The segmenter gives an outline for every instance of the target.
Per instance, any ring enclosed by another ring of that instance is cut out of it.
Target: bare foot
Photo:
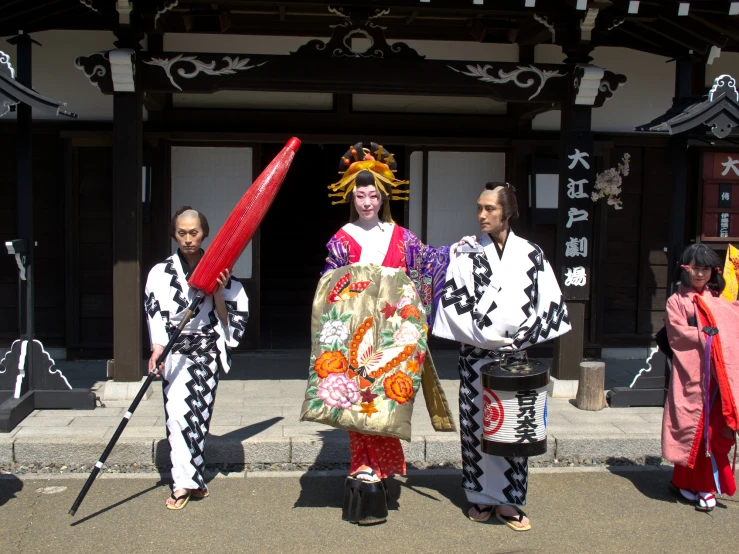
[[[166,500],[165,506],[172,508],[179,508],[183,506],[189,499],[188,495],[189,491],[188,489],[178,489],[173,492],[171,497]]]
[[[209,496],[209,491],[207,487],[204,489],[192,489],[191,494],[192,498],[199,499],[205,498],[205,497]]]
[[[485,522],[489,520],[494,509],[494,506],[481,504],[472,504],[467,513],[467,516],[470,520],[478,522]]]
[[[508,524],[520,529],[525,529],[530,526],[530,521],[527,516],[520,514],[516,507],[509,505],[501,505],[496,508],[496,513],[507,518],[517,518],[514,520],[507,520]],[[521,516],[521,520],[518,521],[519,516]]]

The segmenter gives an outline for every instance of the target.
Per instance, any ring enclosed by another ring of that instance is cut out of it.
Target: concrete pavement
[[[736,552],[736,526],[739,519],[739,505],[735,498],[722,498],[711,516],[674,501],[666,489],[671,473],[655,467],[650,471],[578,471],[532,470],[526,509],[534,529],[524,533],[515,533],[493,518],[483,525],[466,520],[462,511],[466,504],[458,472],[419,472],[393,482],[390,493],[398,499],[392,503],[387,524],[363,528],[341,521],[342,477],[319,477],[312,473],[273,477],[267,472],[215,479],[210,483],[211,497],[190,503],[183,511],[168,511],[162,506],[170,491],[158,478],[115,478],[107,475],[96,482],[74,519],[66,514],[83,482],[76,478],[43,480],[0,477],[0,541],[4,553],[51,552],[98,552],[134,554],[148,552],[197,553],[215,551],[224,553],[299,552],[446,553],[624,553]]]
[[[346,463],[350,459],[346,432],[313,423],[301,423],[298,419],[305,388],[305,356],[299,351],[237,354],[232,372],[220,382],[206,454],[208,464],[231,467],[271,464],[297,464],[301,467],[316,464]],[[550,398],[548,412],[549,451],[534,461],[541,463],[562,463],[624,459],[642,464],[647,457],[660,457],[661,408],[604,409],[598,412],[579,411],[568,398]],[[130,401],[106,401],[106,407],[88,411],[37,410],[12,432],[0,436],[0,465],[18,467],[22,465],[89,466],[97,460],[129,405]],[[167,467],[168,463],[160,382],[155,382],[152,396],[140,404],[107,464]],[[422,398],[417,398],[413,418],[413,441],[403,443],[408,462],[421,466],[460,463],[460,438],[454,433],[436,433],[431,426]],[[58,364],[75,386],[102,387],[105,364],[101,362],[67,362]],[[443,386],[458,422],[456,352],[442,351],[435,355]],[[619,385],[628,383],[641,364],[620,360],[607,364],[607,379]]]

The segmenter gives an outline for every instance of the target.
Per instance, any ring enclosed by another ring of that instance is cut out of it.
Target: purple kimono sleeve
[[[445,282],[446,272],[450,259],[450,246],[444,246],[436,248],[422,243],[415,234],[408,229],[404,229],[404,238],[406,262],[409,276],[413,282],[425,307],[429,328],[433,325],[436,310]]]
[[[328,255],[326,259],[326,264],[322,273],[322,275],[328,271],[349,265],[349,247],[348,243],[342,242],[334,235],[327,244]]]

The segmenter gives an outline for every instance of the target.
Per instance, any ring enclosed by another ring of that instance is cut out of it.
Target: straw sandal
[[[492,515],[495,508],[496,507],[491,505],[471,504],[471,505],[466,514],[468,518],[473,521],[483,523],[488,521]],[[473,509],[479,514],[476,516],[471,515],[471,512]]]
[[[172,510],[182,510],[188,503],[190,499],[191,495],[191,491],[187,489],[187,492],[177,497],[175,497],[173,492],[170,497],[175,502],[172,505],[168,504],[166,506],[167,509]],[[180,501],[184,501],[179,506],[175,505]]]
[[[511,516],[503,515],[496,510],[496,518],[502,522],[515,531],[527,531],[531,529],[530,523],[523,527],[515,525],[515,523],[522,523],[524,517],[528,517],[521,509],[516,506],[513,506],[519,515],[515,516]]]
[[[197,499],[207,498],[209,495],[209,490],[207,487],[203,489],[196,489],[192,491],[191,492],[192,499],[199,500]]]

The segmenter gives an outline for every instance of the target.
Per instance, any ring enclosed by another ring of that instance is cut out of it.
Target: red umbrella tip
[[[287,142],[286,147],[291,149],[295,152],[297,152],[301,144],[301,142],[299,138],[293,137]]]

